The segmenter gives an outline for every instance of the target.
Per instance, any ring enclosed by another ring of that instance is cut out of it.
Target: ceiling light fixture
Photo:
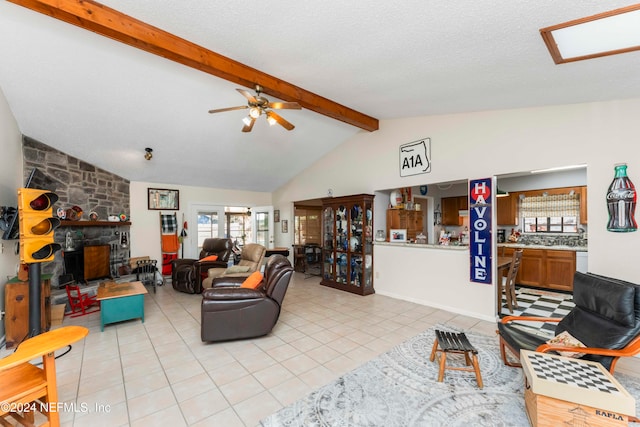
[[[261,109],[257,107],[254,107],[250,109],[249,112],[250,117],[254,118],[254,119],[258,118],[262,114],[262,110]]]
[[[151,160],[153,156],[152,152],[154,151],[150,148],[145,148],[145,151],[144,158],[149,161],[150,160]]]
[[[578,164],[576,165],[572,165],[556,167],[534,170],[530,171],[530,173],[534,174],[541,173],[552,172],[568,170],[575,169],[586,168],[586,164]]]
[[[539,31],[555,63],[559,64],[640,50],[640,4],[634,5],[544,28]]]
[[[250,126],[251,124],[252,118],[249,116],[242,118],[243,123],[247,126]]]
[[[277,122],[273,116],[272,116],[270,112],[267,112],[266,114],[267,118],[267,122],[272,126],[276,124]]]

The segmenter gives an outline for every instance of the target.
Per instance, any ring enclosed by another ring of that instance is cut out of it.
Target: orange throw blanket
[[[162,252],[169,253],[173,253],[178,252],[179,248],[179,243],[177,234],[170,234],[161,236],[162,242]]]

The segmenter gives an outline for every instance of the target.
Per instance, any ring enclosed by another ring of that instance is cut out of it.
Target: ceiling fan
[[[294,125],[289,122],[276,113],[271,109],[301,109],[301,106],[296,102],[271,102],[266,98],[261,96],[262,88],[259,84],[255,86],[256,96],[251,95],[247,90],[241,89],[235,89],[248,99],[248,105],[209,110],[209,113],[216,113],[244,109],[249,109],[249,115],[243,119],[245,125],[242,129],[243,132],[250,132],[257,118],[264,114],[270,125],[279,124],[289,131],[294,129]]]

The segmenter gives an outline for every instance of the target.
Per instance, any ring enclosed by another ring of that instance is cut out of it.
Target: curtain
[[[528,218],[537,217],[569,217],[573,216],[578,217],[580,208],[580,199],[578,194],[560,194],[556,195],[525,197],[520,200],[520,217]]]

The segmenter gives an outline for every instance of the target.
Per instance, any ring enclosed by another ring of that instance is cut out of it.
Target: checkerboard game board
[[[621,394],[615,384],[611,383],[608,378],[597,365],[577,363],[572,360],[557,358],[552,358],[540,353],[533,353],[529,355],[530,363],[537,378],[558,383],[571,385],[575,387],[609,393]]]
[[[600,363],[545,353],[538,353],[523,349],[520,354],[520,359],[526,380],[525,394],[530,391],[534,396],[542,396],[556,400],[558,408],[562,406],[568,411],[566,415],[570,417],[571,408],[575,408],[575,404],[584,405],[585,410],[589,407],[594,410],[596,417],[600,413],[611,411],[618,414],[635,415],[635,399],[623,387]],[[537,409],[539,411],[547,404],[540,400]],[[590,420],[588,425],[602,425],[595,424]]]
[[[501,315],[530,316],[561,318],[568,314],[575,305],[570,294],[542,291],[521,287],[516,290],[518,307],[513,309],[513,313],[509,312],[504,294],[502,300]],[[549,322],[544,323],[536,322],[517,322],[528,328],[536,329],[539,334],[544,336],[553,337],[557,323]]]

